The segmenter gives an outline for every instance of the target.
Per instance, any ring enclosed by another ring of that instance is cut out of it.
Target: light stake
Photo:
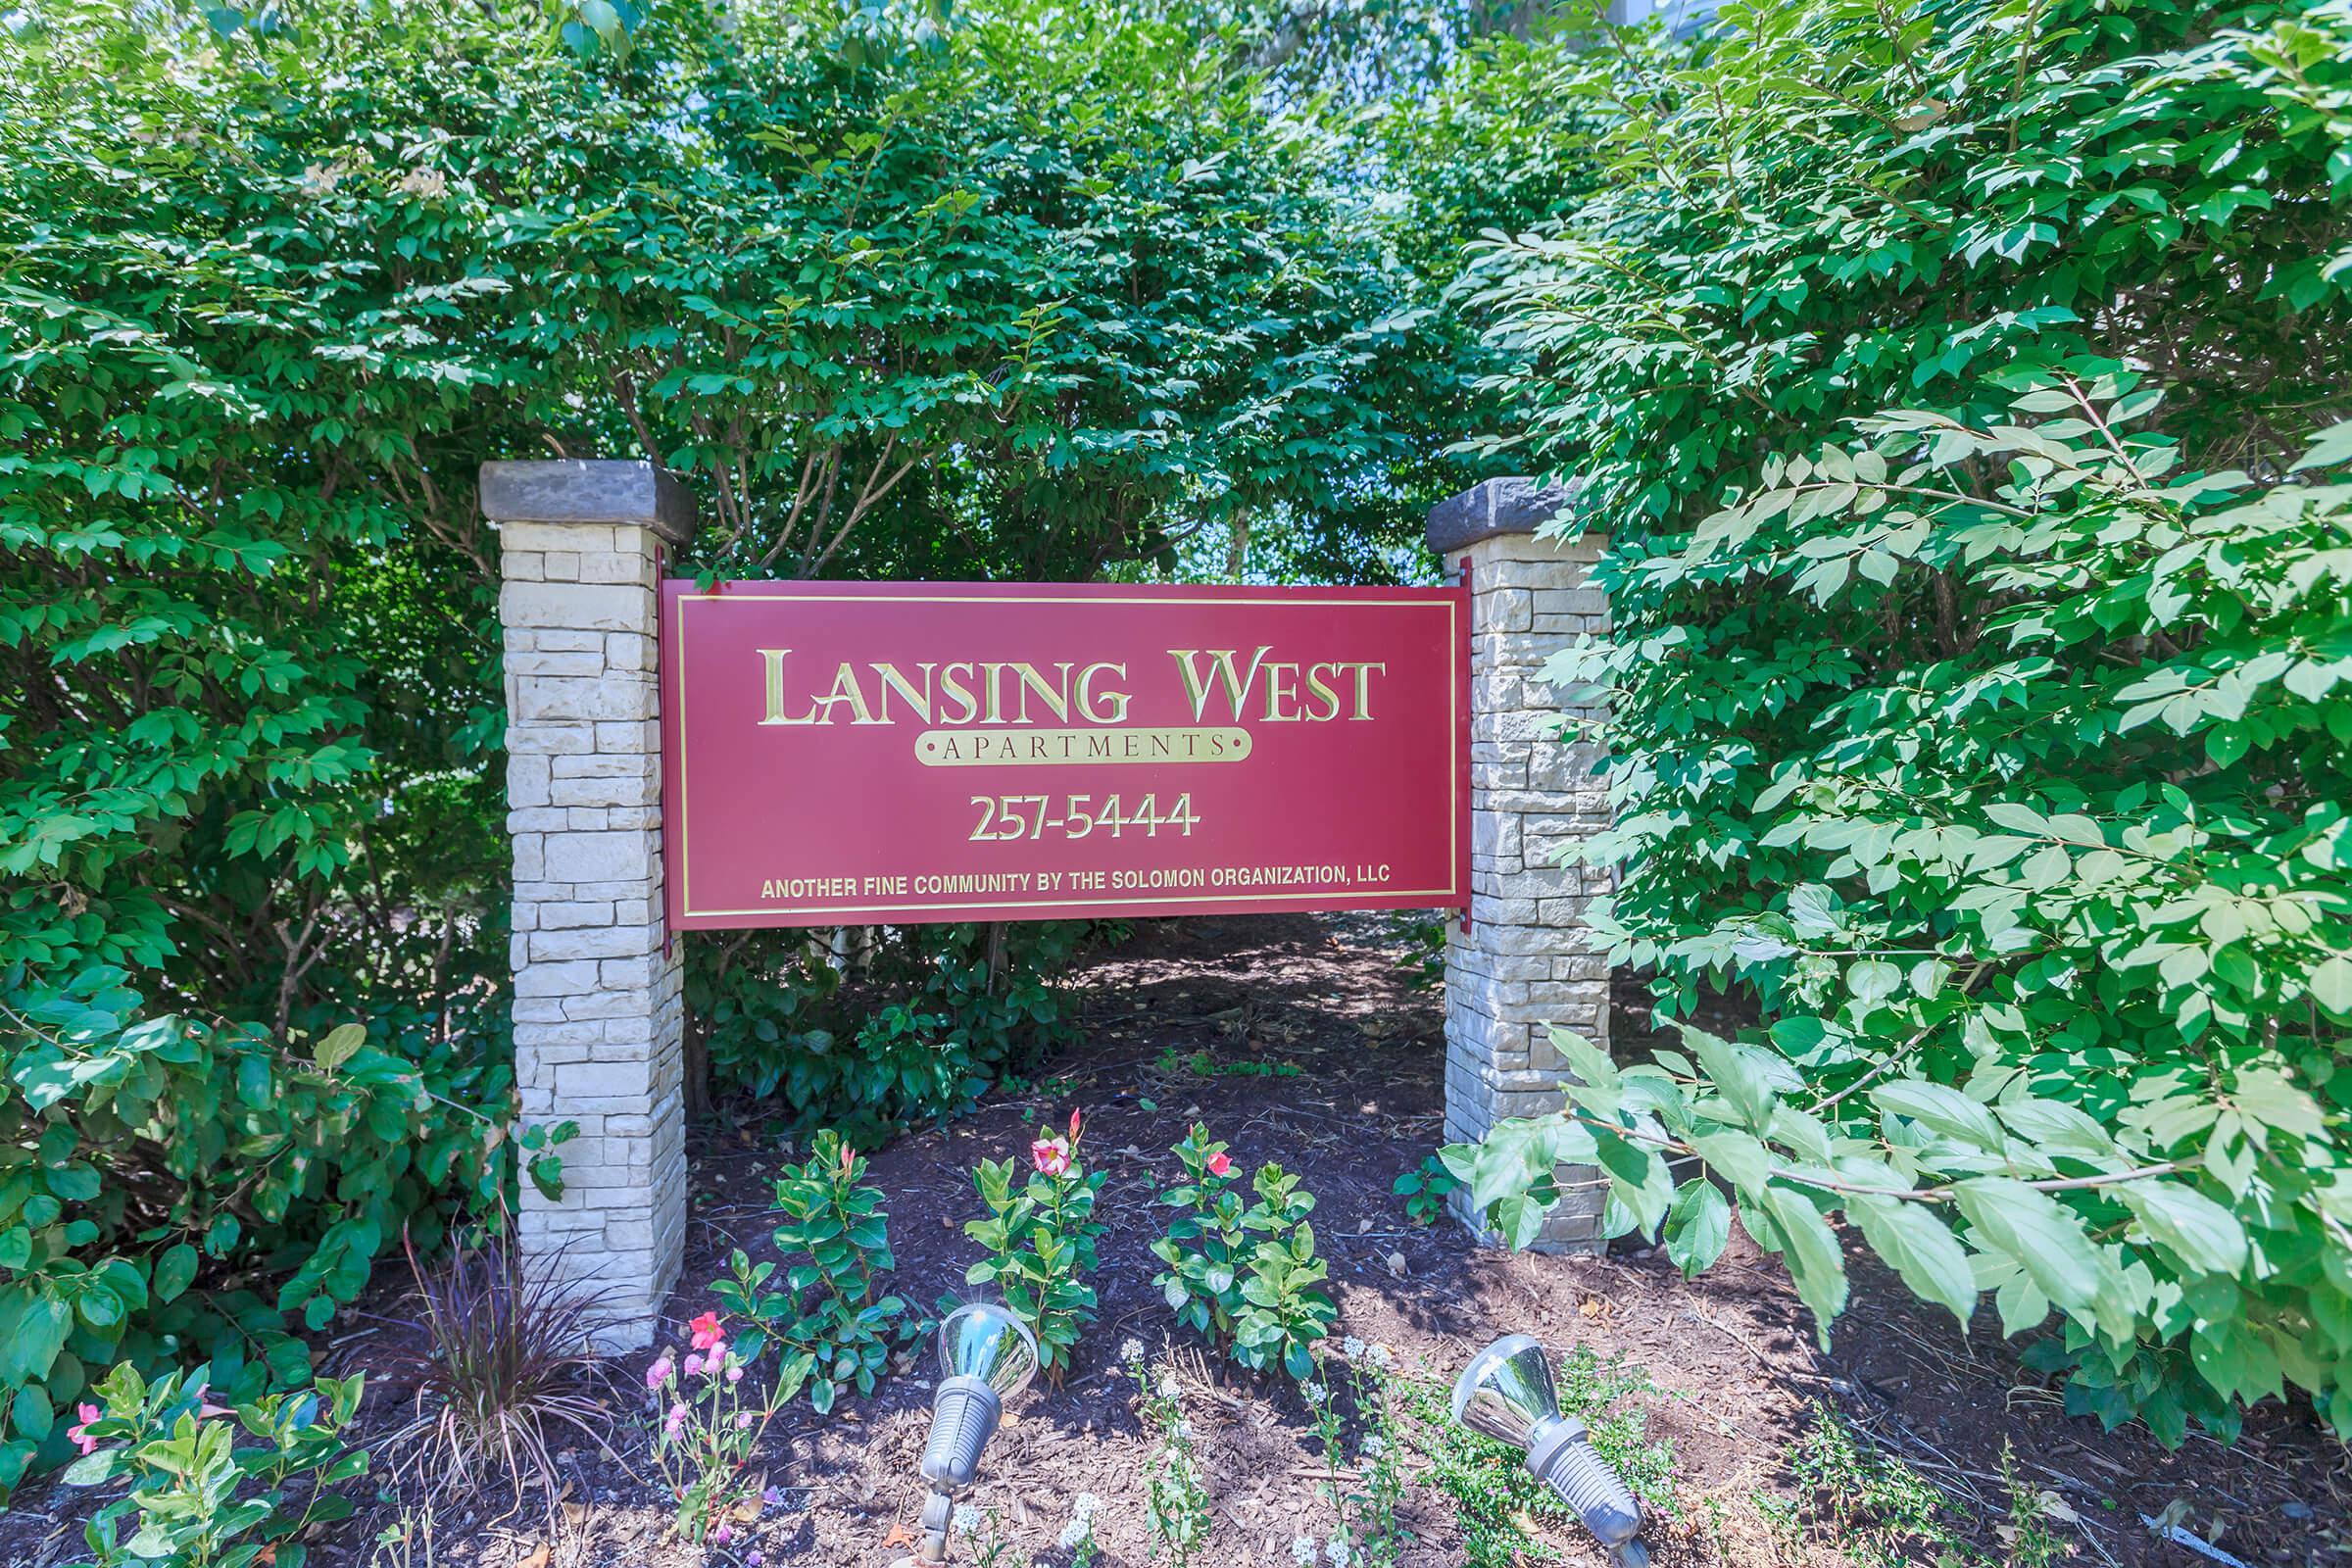
[[[1479,1352],[1464,1369],[1451,1392],[1454,1420],[1480,1435],[1524,1449],[1526,1467],[1573,1508],[1621,1568],[1645,1568],[1649,1556],[1638,1538],[1642,1523],[1640,1505],[1615,1471],[1592,1446],[1585,1423],[1561,1414],[1548,1354],[1535,1338],[1520,1333],[1497,1341]]]
[[[932,1490],[921,1516],[924,1536],[915,1560],[928,1564],[946,1563],[955,1498],[972,1486],[982,1451],[1002,1418],[1004,1400],[1027,1387],[1039,1368],[1037,1342],[1028,1327],[1002,1305],[977,1301],[956,1309],[939,1327],[938,1349],[943,1378],[934,1396],[932,1422],[918,1470]]]

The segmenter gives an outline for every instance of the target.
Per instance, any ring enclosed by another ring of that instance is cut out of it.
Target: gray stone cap
[[[479,468],[479,498],[482,514],[493,522],[642,524],[672,544],[682,545],[691,537],[696,522],[692,495],[673,473],[653,464],[634,460],[532,460],[486,462]]]
[[[1432,507],[1426,527],[1429,547],[1440,556],[1499,535],[1532,534],[1574,504],[1576,496],[1573,486],[1544,486],[1526,475],[1488,479]]]

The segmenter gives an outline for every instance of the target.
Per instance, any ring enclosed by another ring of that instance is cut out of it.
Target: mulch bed
[[[1295,1536],[1327,1537],[1333,1513],[1316,1490],[1323,1460],[1295,1389],[1209,1360],[1169,1321],[1149,1250],[1169,1213],[1154,1199],[1178,1168],[1168,1147],[1201,1120],[1246,1168],[1272,1159],[1302,1175],[1345,1333],[1379,1342],[1446,1380],[1479,1345],[1515,1329],[1644,1368],[1660,1392],[1646,1399],[1648,1437],[1673,1445],[1678,1519],[1654,1522],[1648,1537],[1662,1563],[1838,1563],[1867,1559],[1774,1533],[1766,1514],[1792,1492],[1787,1449],[1825,1403],[1952,1495],[1980,1500],[1987,1534],[2006,1506],[2001,1455],[2080,1521],[2059,1526],[2077,1563],[2185,1564],[2212,1560],[2154,1538],[2139,1519],[2184,1503],[2179,1523],[2246,1564],[2342,1564],[2352,1553],[2344,1523],[2352,1461],[2302,1410],[2260,1409],[2234,1447],[2196,1437],[2169,1455],[2135,1427],[2111,1435],[2061,1412],[2057,1393],[2020,1365],[1986,1311],[1967,1339],[1857,1257],[1853,1305],[1824,1355],[1781,1267],[1743,1240],[1694,1283],[1642,1247],[1579,1257],[1513,1255],[1473,1248],[1458,1227],[1412,1225],[1391,1184],[1435,1148],[1442,1124],[1442,1015],[1435,993],[1412,989],[1382,917],[1240,917],[1153,923],[1080,970],[1085,1039],[1040,1068],[1032,1089],[992,1095],[971,1118],[898,1140],[873,1155],[870,1179],[888,1195],[899,1293],[922,1307],[969,1296],[963,1270],[979,1254],[959,1227],[979,1211],[969,1173],[981,1157],[1020,1157],[1031,1137],[1084,1108],[1088,1161],[1110,1176],[1101,1200],[1101,1312],[1061,1388],[1025,1395],[988,1452],[976,1496],[1020,1547],[1004,1564],[1066,1565],[1054,1542],[1080,1492],[1102,1498],[1096,1531],[1104,1565],[1138,1568],[1152,1557],[1142,1509],[1149,1446],[1116,1356],[1124,1339],[1178,1356],[1217,1516],[1206,1563],[1290,1565]],[[760,1458],[785,1500],[712,1562],[877,1567],[903,1557],[924,1494],[913,1465],[928,1425],[929,1345],[869,1400],[848,1400],[825,1420],[798,1404],[771,1427]],[[660,1492],[608,1455],[568,1452],[572,1483],[554,1519],[465,1496],[433,1498],[435,1562],[504,1568],[688,1564],[704,1555],[670,1538]],[[668,1303],[675,1324],[701,1310],[732,1249],[771,1257],[769,1188],[781,1158],[752,1105],[697,1135],[686,1284]],[[1449,1498],[1414,1485],[1401,1521],[1418,1539],[1401,1560],[1416,1568],[1464,1560]],[[62,1561],[77,1539],[0,1525],[10,1564]],[[398,1509],[388,1503],[337,1528],[325,1554],[358,1561]],[[1570,1527],[1545,1536],[1561,1561],[1600,1563],[1591,1541]],[[1638,1034],[1639,990],[1620,996],[1619,1041]],[[624,1429],[620,1447],[637,1464],[642,1441]],[[1299,1069],[1281,1076],[1233,1069],[1277,1064]]]

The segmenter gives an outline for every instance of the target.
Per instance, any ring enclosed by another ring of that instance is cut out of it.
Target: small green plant
[[[2007,1520],[1994,1528],[2004,1549],[2004,1568],[2046,1568],[2069,1555],[2071,1549],[2050,1526],[2049,1519],[2064,1508],[2055,1494],[2023,1479],[2019,1473],[2012,1446],[2004,1441],[1999,1472],[2009,1499]]]
[[[974,1568],[1025,1568],[1028,1559],[1015,1541],[1004,1533],[1000,1516],[994,1508],[984,1509],[972,1503],[957,1503],[951,1514],[951,1533],[971,1543]]]
[[[1394,1354],[1387,1347],[1350,1336],[1342,1341],[1362,1431],[1354,1471],[1360,1478],[1358,1489],[1344,1499],[1352,1517],[1351,1536],[1359,1561],[1373,1568],[1390,1568],[1414,1538],[1399,1526],[1397,1516],[1404,1486],[1402,1466],[1403,1437],[1398,1394],[1394,1386]]]
[[[1313,1231],[1306,1217],[1316,1200],[1276,1163],[1261,1166],[1252,1179],[1253,1202],[1244,1205],[1226,1144],[1211,1141],[1205,1127],[1197,1123],[1174,1149],[1187,1179],[1161,1193],[1161,1201],[1180,1210],[1152,1250],[1166,1266],[1154,1279],[1179,1321],[1226,1348],[1235,1360],[1255,1370],[1279,1364],[1295,1378],[1306,1378],[1313,1370],[1312,1345],[1327,1336],[1337,1310],[1320,1287],[1328,1268],[1316,1254]]]
[[[1248,1206],[1235,1189],[1238,1180],[1225,1144],[1209,1140],[1205,1126],[1195,1124],[1173,1151],[1185,1170],[1186,1180],[1160,1193],[1160,1201],[1181,1210],[1152,1249],[1166,1266],[1154,1280],[1179,1322],[1219,1344],[1230,1343],[1243,1302],[1240,1290],[1242,1269],[1252,1242]]]
[[[1310,1375],[1298,1381],[1298,1392],[1307,1408],[1325,1463],[1327,1477],[1317,1483],[1317,1494],[1334,1509],[1336,1527],[1331,1539],[1340,1544],[1342,1562],[1352,1562],[1356,1557],[1348,1500],[1338,1478],[1348,1468],[1345,1442],[1345,1422],[1329,1385]]]
[[[758,1330],[748,1328],[734,1344],[716,1312],[706,1312],[689,1323],[689,1348],[679,1357],[663,1350],[647,1369],[646,1386],[662,1415],[652,1441],[653,1451],[675,1504],[675,1529],[684,1541],[726,1545],[733,1538],[732,1512],[757,1493],[748,1461],[782,1399],[772,1392],[763,1397],[746,1396],[747,1353],[761,1343]]]
[[[1072,1499],[1071,1512],[1056,1540],[1056,1545],[1071,1554],[1068,1568],[1091,1568],[1101,1557],[1101,1548],[1095,1538],[1095,1520],[1101,1506],[1101,1499],[1093,1493],[1081,1492]]]
[[[1427,1155],[1418,1167],[1397,1177],[1393,1186],[1393,1192],[1403,1199],[1407,1218],[1416,1225],[1431,1226],[1443,1217],[1449,1198],[1463,1184],[1437,1154]]]
[[[1890,1568],[1912,1561],[1965,1554],[1962,1541],[1944,1524],[1945,1497],[1910,1466],[1875,1451],[1834,1409],[1816,1404],[1813,1422],[1789,1448],[1788,1464],[1798,1494],[1792,1522],[1797,1531],[1835,1542],[1857,1559]]]
[[[1298,1190],[1298,1179],[1270,1162],[1257,1170],[1252,1183],[1258,1199],[1251,1211],[1279,1217],[1279,1224],[1252,1248],[1241,1288],[1245,1304],[1237,1319],[1232,1354],[1239,1363],[1256,1370],[1278,1365],[1295,1378],[1304,1379],[1314,1371],[1313,1347],[1328,1336],[1338,1309],[1322,1287],[1328,1276],[1328,1266],[1316,1253],[1313,1227],[1302,1217],[1314,1204],[1313,1197]]]
[[[825,1414],[848,1387],[869,1396],[894,1348],[915,1332],[906,1301],[895,1295],[878,1295],[878,1276],[895,1268],[879,1191],[863,1183],[867,1162],[831,1130],[817,1133],[808,1162],[787,1169],[775,1184],[776,1204],[786,1217],[773,1235],[784,1258],[806,1258],[786,1268],[783,1291],[768,1290],[777,1264],[763,1261],[755,1266],[741,1250],[731,1256],[732,1278],[713,1283],[712,1293],[723,1308],[748,1318],[779,1345],[778,1402],[788,1402],[806,1388],[814,1410]],[[760,1347],[754,1346],[747,1358],[757,1360]]]
[[[1104,1175],[1085,1172],[1080,1162],[1081,1113],[1073,1109],[1066,1137],[1044,1137],[1031,1144],[1032,1173],[1016,1189],[1014,1162],[982,1160],[974,1182],[989,1214],[964,1226],[965,1233],[990,1252],[967,1270],[967,1283],[996,1285],[1009,1309],[1029,1325],[1038,1339],[1041,1366],[1050,1382],[1058,1383],[1082,1330],[1095,1316],[1098,1296],[1084,1278],[1097,1268],[1096,1240],[1106,1228],[1091,1218]]]
[[[401,1509],[394,1520],[376,1534],[368,1568],[438,1568],[435,1511],[429,1501]]]
[[[1391,915],[1388,930],[1391,939],[1404,949],[1395,967],[1403,972],[1407,985],[1416,990],[1431,990],[1444,984],[1449,916],[1422,917],[1410,911],[1398,911]]]
[[[301,1568],[308,1527],[347,1517],[354,1505],[333,1488],[367,1473],[368,1453],[347,1448],[340,1437],[362,1398],[363,1378],[318,1378],[311,1389],[266,1396],[228,1410],[207,1400],[209,1367],[170,1373],[149,1384],[128,1362],[119,1363],[95,1391],[103,1403],[81,1402],[69,1436],[81,1454],[64,1476],[74,1486],[94,1486],[128,1477],[129,1492],[99,1510],[83,1531],[97,1568],[167,1564],[173,1568],[244,1568],[260,1559]],[[260,1440],[240,1447],[241,1434]]]
[[[1200,1050],[1180,1055],[1172,1047],[1161,1051],[1154,1062],[1155,1069],[1164,1073],[1186,1072],[1200,1078],[1233,1077],[1296,1077],[1302,1070],[1295,1063],[1250,1060],[1220,1062],[1208,1051]]]
[[[1130,1340],[1123,1348],[1122,1362],[1138,1386],[1142,1421],[1157,1438],[1147,1467],[1147,1519],[1156,1560],[1163,1548],[1176,1568],[1188,1568],[1207,1547],[1214,1521],[1189,1420],[1183,1414],[1181,1380],[1171,1366],[1153,1367],[1145,1360],[1141,1346]]]

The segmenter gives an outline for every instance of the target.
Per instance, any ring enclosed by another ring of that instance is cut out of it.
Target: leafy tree
[[[1732,1216],[1784,1256],[1825,1330],[1847,1295],[1832,1215],[1842,1215],[1914,1290],[1966,1320],[1985,1290],[2013,1335],[2057,1319],[2029,1353],[2069,1376],[2068,1406],[2180,1441],[2190,1418],[2228,1435],[2244,1400],[2296,1392],[2352,1433],[2352,1182],[2345,1169],[2352,923],[2343,822],[2352,808],[2344,485],[2325,481],[2352,453],[2339,346],[2351,321],[2352,8],[1966,3],[1902,14],[1817,0],[1725,10],[1721,36],[1681,57],[1642,42],[1559,59],[1556,90],[1623,106],[1594,194],[1551,231],[1486,246],[1471,274],[1540,452],[1582,486],[1577,512],[1613,531],[1602,568],[1619,629],[1552,668],[1613,704],[1606,766],[1619,818],[1587,857],[1624,865],[1623,889],[1593,910],[1615,961],[1654,967],[1660,1014],[1684,1019],[1710,985],[1756,992],[1769,1028],[1736,1044],[1685,1028],[1685,1048],[1622,1068],[1564,1039],[1581,1084],[1567,1117],[1513,1125],[1452,1161],[1513,1229],[1539,1220],[1555,1159],[1597,1159],[1611,1184],[1610,1228],[1658,1232],[1693,1271],[1720,1253]]]

